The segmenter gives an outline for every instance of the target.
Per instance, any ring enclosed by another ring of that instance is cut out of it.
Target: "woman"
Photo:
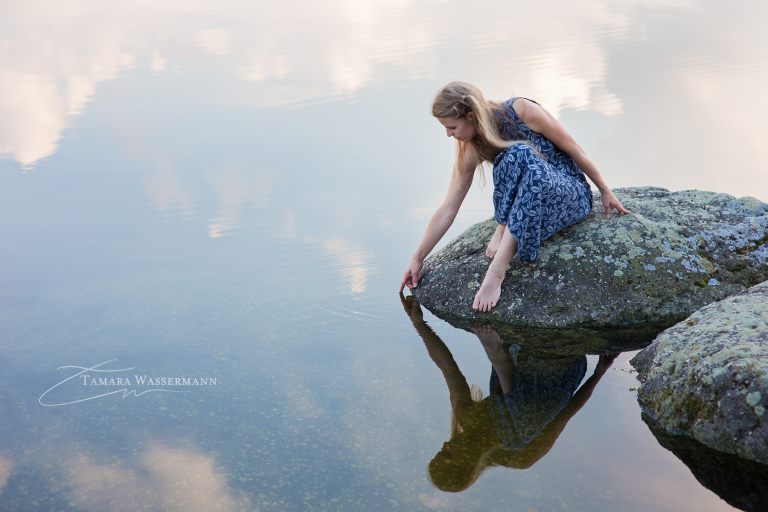
[[[481,169],[484,162],[493,162],[494,195],[494,215],[498,225],[485,253],[493,259],[472,304],[474,310],[488,312],[497,304],[508,264],[516,253],[523,262],[538,260],[540,242],[559,230],[583,220],[592,209],[592,194],[584,174],[599,188],[605,217],[610,217],[612,208],[622,214],[629,213],[611,191],[594,165],[582,149],[555,118],[534,101],[516,97],[501,103],[487,101],[477,87],[464,82],[450,82],[437,93],[432,106],[432,114],[445,127],[447,135],[457,140],[457,157],[448,191],[441,205],[434,214],[401,282],[400,293],[406,285],[411,289],[417,287],[424,260],[452,224],[471,184],[474,170]]]

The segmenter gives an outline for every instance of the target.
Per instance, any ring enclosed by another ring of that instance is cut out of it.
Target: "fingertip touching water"
[[[451,82],[439,90],[432,104],[432,114],[446,130],[446,135],[456,139],[456,157],[452,175],[446,196],[433,215],[401,281],[400,292],[407,286],[412,289],[418,285],[424,260],[451,226],[471,185],[474,172],[481,171],[484,163],[492,163],[494,184],[493,201],[497,227],[484,253],[492,260],[471,306],[475,311],[489,312],[498,302],[507,268],[515,254],[521,261],[534,262],[538,261],[540,244],[555,233],[584,219],[592,209],[592,193],[586,177],[599,189],[606,219],[615,211],[622,214],[630,213],[613,194],[595,165],[561,123],[535,101],[521,97],[514,97],[502,102],[486,100],[479,88],[465,82]]]

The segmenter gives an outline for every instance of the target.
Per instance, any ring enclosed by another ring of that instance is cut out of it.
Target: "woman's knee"
[[[520,170],[529,167],[532,162],[532,159],[537,158],[535,151],[527,144],[523,143],[517,143],[505,149],[502,160],[498,163],[502,166],[512,169]]]

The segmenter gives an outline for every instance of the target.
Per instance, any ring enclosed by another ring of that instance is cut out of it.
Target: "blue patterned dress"
[[[592,210],[592,194],[583,172],[570,156],[542,135],[534,131],[521,120],[512,107],[513,103],[517,98],[513,97],[502,104],[503,110],[497,119],[501,135],[508,140],[529,140],[533,147],[522,143],[514,144],[500,153],[495,159],[493,166],[494,191],[493,196],[495,220],[500,224],[506,224],[510,232],[518,241],[518,256],[520,260],[532,262],[538,259],[541,242],[558,231],[583,220]]]

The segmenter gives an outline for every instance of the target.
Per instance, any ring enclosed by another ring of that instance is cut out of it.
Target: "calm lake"
[[[652,185],[677,190],[697,188],[768,200],[768,94],[768,2],[696,0],[605,0],[519,2],[436,0],[215,1],[3,0],[0,18],[0,218],[3,233],[0,295],[0,511],[232,511],[377,510],[494,511],[732,511],[743,491],[684,462],[661,444],[641,418],[631,357],[654,336],[628,347],[615,358],[575,347],[560,351],[555,330],[546,346],[500,343],[493,333],[458,330],[397,294],[406,266],[449,182],[454,146],[430,112],[431,97],[448,80],[472,81],[494,100],[522,96],[537,100],[569,129],[613,187]],[[513,422],[517,440],[489,439],[485,404],[493,403],[492,353],[510,360],[525,400]],[[493,213],[489,173],[486,185],[474,184],[455,223],[439,246]],[[452,397],[466,393],[485,430],[452,429]],[[413,326],[420,313],[430,329]]]

